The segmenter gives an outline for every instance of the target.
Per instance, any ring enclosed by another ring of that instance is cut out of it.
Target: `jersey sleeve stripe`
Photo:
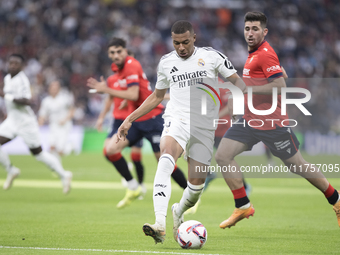
[[[160,60],[161,61],[171,56],[174,52],[173,51],[169,53],[162,56]]]
[[[217,53],[224,59],[228,58],[222,53],[210,47],[204,47],[202,48],[208,51],[213,51]]]
[[[283,77],[283,73],[281,72],[279,73],[277,73],[267,78],[267,79],[269,82],[277,78],[282,77]]]
[[[139,83],[138,82],[135,82],[127,84],[127,87],[138,86],[139,86]]]

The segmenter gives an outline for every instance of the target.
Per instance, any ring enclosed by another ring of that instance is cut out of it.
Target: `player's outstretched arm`
[[[108,87],[106,82],[102,75],[99,82],[98,81],[92,77],[87,80],[87,86],[91,88],[96,90],[97,93],[105,93],[111,95],[111,96],[129,100],[134,101],[138,100],[139,96],[139,86],[132,86],[127,88],[129,89],[125,90],[114,90]]]
[[[39,126],[40,126],[44,125],[45,121],[45,118],[43,116],[39,116],[38,118],[38,122]]]
[[[248,87],[252,88],[252,93],[255,94],[272,94],[272,90],[275,86],[277,89],[278,94],[281,94],[281,88],[287,87],[286,86],[286,85],[284,77],[280,77],[278,78],[273,80],[267,84],[262,85],[258,86],[250,86]]]
[[[101,132],[102,130],[102,125],[104,121],[106,115],[109,111],[111,107],[113,97],[112,99],[112,97],[108,95],[106,99],[105,100],[104,105],[100,113],[96,122],[95,127],[97,130],[97,131]]]
[[[140,106],[126,118],[119,128],[117,132],[117,142],[119,142],[119,140],[125,140],[125,138],[133,122],[136,120],[149,112],[160,104],[164,98],[165,94],[167,90],[166,89],[158,90],[160,89],[155,89],[155,91],[143,102],[141,106]]]
[[[15,103],[21,105],[27,105],[31,106],[32,105],[32,101],[30,99],[26,98],[13,98],[15,97],[11,94],[6,94],[3,96],[5,100],[14,102]],[[1,93],[0,96],[2,96]]]
[[[63,126],[64,125],[69,121],[73,119],[75,111],[75,107],[73,105],[69,110],[67,116],[62,120],[61,120],[59,124]]]
[[[243,80],[239,76],[237,73],[235,73],[228,77],[227,76],[228,81],[229,81],[236,86],[244,93],[246,93],[246,89],[247,87]],[[235,119],[236,117],[237,116],[233,115],[233,99],[230,95],[227,106],[221,110],[220,114],[227,114],[231,115],[232,119],[236,120]]]
[[[246,88],[246,84],[244,82],[239,76],[237,73],[232,74],[231,76],[227,77],[228,81],[229,81],[236,86],[244,93],[245,93]]]
[[[287,75],[286,71],[283,66],[281,66],[281,70],[283,75],[283,77],[285,80],[288,79],[288,75]]]
[[[219,112],[219,118],[221,118],[226,115],[230,115],[233,113],[231,112],[230,111],[230,107],[227,105],[223,107]],[[229,102],[228,103],[229,105]]]

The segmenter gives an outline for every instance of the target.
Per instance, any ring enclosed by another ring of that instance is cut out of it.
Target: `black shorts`
[[[128,132],[126,138],[129,142],[129,146],[137,146],[137,147],[141,146],[142,139],[145,138],[151,143],[152,148],[154,152],[160,152],[160,140],[163,129],[164,122],[161,114],[160,114],[148,120],[137,122],[133,122],[131,127]],[[112,137],[117,131],[119,127],[123,122],[123,120],[115,120],[112,127],[112,131],[109,133],[108,138]]]
[[[247,150],[251,150],[254,145],[261,141],[269,148],[273,155],[278,157],[283,160],[287,159],[295,155],[299,148],[299,142],[296,137],[293,131],[288,127],[281,127],[277,126],[276,129],[270,130],[260,130],[250,127],[247,122],[242,118],[237,122],[241,124],[233,124],[227,131],[224,136],[226,138],[244,143],[248,146]]]
[[[112,122],[112,127],[108,135],[107,134],[107,138],[111,138],[113,135],[117,133],[118,129],[123,122],[125,120],[115,119],[113,123]],[[142,148],[143,144],[143,139],[138,140],[133,146],[136,146],[134,147]],[[130,131],[129,129],[129,134],[135,132],[133,127],[131,127]],[[130,140],[127,135],[127,140],[130,141]],[[132,145],[129,144],[129,147],[131,147]]]

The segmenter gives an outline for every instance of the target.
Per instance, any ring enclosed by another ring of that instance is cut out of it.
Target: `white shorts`
[[[39,129],[37,121],[31,121],[19,124],[15,122],[11,119],[7,118],[4,122],[1,123],[0,128],[0,136],[2,136],[12,140],[13,139],[18,136],[22,137],[27,146],[31,149],[37,148],[41,146],[40,136],[39,133]]]
[[[183,123],[176,119],[167,117],[164,121],[164,128],[162,133],[162,137],[166,136],[170,136],[174,138],[186,152],[186,156],[194,160],[207,165],[210,165],[212,158],[213,152],[214,136],[215,130],[210,130],[202,129],[188,125],[188,124]]]
[[[72,123],[70,122],[62,126],[58,125],[53,125],[52,123],[49,127],[49,136],[48,138],[50,147],[55,147],[57,151],[61,152],[62,151],[64,150],[68,141],[68,137],[71,129],[72,127]]]

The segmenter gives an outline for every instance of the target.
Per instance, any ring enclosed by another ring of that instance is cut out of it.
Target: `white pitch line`
[[[220,254],[210,254],[190,253],[171,252],[151,251],[146,251],[126,250],[113,250],[93,249],[83,249],[63,248],[55,248],[35,247],[20,247],[4,246],[0,246],[0,249],[14,249],[33,250],[44,250],[63,251],[75,251],[94,252],[99,252],[118,253],[137,253],[156,254],[165,254],[184,255],[194,255],[192,254],[199,255],[222,255]]]
[[[319,192],[311,186],[309,187],[273,187],[255,186],[253,193],[260,194],[280,194],[293,195],[297,194],[302,195],[314,195]],[[120,182],[113,182],[91,181],[72,181],[72,189],[86,189],[109,190],[116,190],[125,189]],[[46,180],[24,179],[19,179],[14,181],[13,188],[19,187],[26,188],[62,188],[61,181],[57,180]],[[209,185],[209,192],[228,193],[230,192],[229,188],[225,185]],[[148,190],[152,190],[154,184],[150,183],[145,183]],[[183,190],[176,184],[172,185],[172,190]],[[0,179],[0,185],[1,187],[5,180]]]

